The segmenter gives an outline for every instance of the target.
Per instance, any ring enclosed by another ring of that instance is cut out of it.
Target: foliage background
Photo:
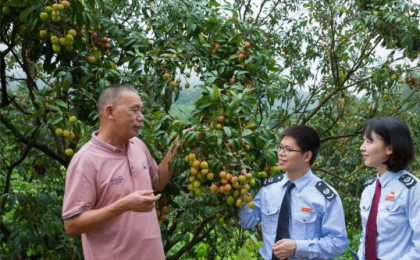
[[[235,217],[236,206],[226,204],[226,195],[209,193],[210,181],[202,181],[199,197],[189,190],[189,167],[182,157],[194,151],[200,160],[208,161],[216,182],[221,182],[218,173],[223,169],[240,176],[242,168],[253,174],[256,183],[249,192],[254,196],[261,185],[257,172],[269,171],[276,162],[275,144],[279,141],[278,133],[291,124],[309,124],[321,132],[322,151],[313,170],[338,190],[343,200],[351,246],[356,250],[360,227],[358,204],[364,180],[374,175],[374,171],[362,167],[359,150],[362,124],[369,118],[386,115],[400,117],[409,124],[417,147],[419,140],[419,61],[417,57],[420,46],[418,4],[409,1],[319,0],[295,1],[218,1],[168,0],[164,1],[96,0],[70,0],[70,7],[59,11],[60,22],[52,22],[52,12],[44,22],[39,14],[56,1],[20,0],[1,0],[0,29],[0,143],[0,178],[1,200],[0,223],[0,259],[82,259],[80,238],[71,239],[64,233],[61,212],[66,168],[71,158],[65,154],[66,149],[78,150],[89,139],[91,132],[99,126],[94,103],[101,90],[111,83],[133,84],[141,93],[145,106],[146,122],[140,137],[147,143],[155,159],[159,162],[176,134],[183,138],[183,156],[174,162],[175,176],[164,192],[159,211],[166,205],[171,209],[161,224],[167,259],[256,259],[261,229],[246,231],[240,228]],[[77,30],[74,38],[57,53],[52,48],[51,36],[66,37],[71,28]],[[57,128],[72,131],[74,138],[64,138],[55,134]],[[408,169],[418,176],[419,158]],[[221,129],[216,129],[219,115],[226,116]],[[184,135],[182,130],[192,126],[196,128]],[[40,30],[45,30],[48,36],[40,39]],[[73,114],[79,119],[74,123],[68,120]],[[341,259],[350,259],[347,251]]]

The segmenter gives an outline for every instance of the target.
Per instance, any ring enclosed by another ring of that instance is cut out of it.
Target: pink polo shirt
[[[92,134],[92,139],[81,148],[74,156],[68,168],[67,172],[62,217],[68,219],[89,210],[101,208],[114,202],[135,191],[152,189],[152,182],[159,180],[158,167],[144,143],[136,137],[131,139],[127,142],[127,150],[121,150],[97,138],[98,131]],[[126,260],[161,260],[165,259],[160,231],[156,211],[145,213],[125,212],[104,226],[82,235],[82,241],[85,260],[107,260],[111,259]]]

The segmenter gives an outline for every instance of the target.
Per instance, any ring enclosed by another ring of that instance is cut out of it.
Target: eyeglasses
[[[279,145],[278,145],[276,149],[278,154],[283,153],[287,155],[288,156],[289,156],[291,152],[303,152],[302,150],[290,149],[290,148]]]

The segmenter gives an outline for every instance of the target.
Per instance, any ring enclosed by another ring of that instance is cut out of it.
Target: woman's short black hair
[[[392,153],[388,159],[384,164],[387,165],[389,171],[396,172],[405,169],[414,158],[415,151],[413,142],[410,131],[405,122],[400,119],[393,117],[379,117],[368,120],[364,125],[363,128],[365,136],[372,141],[372,131],[382,139],[386,146],[390,146],[392,149]]]
[[[312,151],[312,157],[309,163],[312,165],[316,158],[319,151],[320,145],[320,141],[319,134],[311,127],[304,125],[294,125],[284,130],[281,134],[282,137],[289,136],[293,138],[296,142],[302,152]]]

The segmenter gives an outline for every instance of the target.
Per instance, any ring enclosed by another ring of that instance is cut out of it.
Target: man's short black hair
[[[392,153],[388,159],[383,164],[387,165],[389,171],[396,172],[405,169],[414,158],[415,152],[412,137],[409,129],[405,122],[400,119],[393,117],[378,117],[369,120],[365,123],[363,128],[365,137],[372,140],[372,132],[378,135],[383,141],[386,146],[390,146],[392,149]]]
[[[302,152],[312,151],[312,157],[309,163],[312,165],[316,158],[319,151],[320,145],[320,141],[319,134],[311,127],[304,125],[294,125],[284,130],[281,134],[282,137],[288,136],[293,138],[296,142],[299,148]]]

